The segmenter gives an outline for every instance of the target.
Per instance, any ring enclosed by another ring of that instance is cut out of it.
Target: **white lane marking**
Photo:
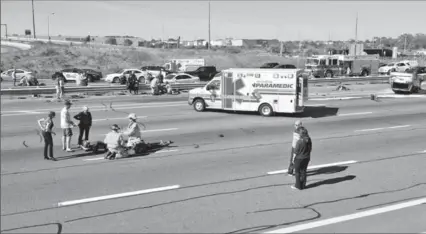
[[[188,106],[188,104],[177,104],[173,105],[161,105],[153,106],[155,105],[143,106],[138,106],[120,107],[112,107],[116,110],[127,109],[135,109],[154,108],[168,107],[183,106]],[[4,115],[2,110],[1,117],[17,116],[21,116],[39,114],[43,114],[43,112],[27,111],[28,112],[18,111],[11,111],[11,113],[15,113],[17,114],[8,114]],[[89,110],[93,112],[96,111],[105,111],[105,108],[97,109],[92,108]],[[20,113],[16,113],[17,112],[22,112]]]
[[[140,131],[141,133],[154,132],[169,131],[174,131],[179,129],[177,128],[171,128],[167,129],[158,129],[148,130]],[[105,134],[98,134],[101,135],[107,135],[107,133]]]
[[[155,152],[156,153],[163,153],[176,152],[180,150],[163,150]]]
[[[169,186],[157,188],[142,190],[117,194],[102,196],[77,200],[67,201],[58,203],[58,207],[64,206],[68,206],[73,205],[85,203],[94,202],[111,199],[133,196],[144,194],[157,192],[171,190],[180,188],[180,185],[172,185],[174,186]]]
[[[100,160],[104,159],[104,157],[100,157],[98,158],[85,159],[82,161],[93,161]]]
[[[338,116],[347,116],[360,115],[364,115],[371,114],[374,112],[361,112],[357,113],[352,113],[342,114],[338,114]]]
[[[114,102],[112,102],[112,104],[113,108],[117,107],[121,107],[144,106],[155,106],[165,104],[183,104],[183,102],[181,101],[178,101],[174,102],[161,102],[143,103],[139,103],[121,104],[114,104]],[[0,113],[9,113],[22,112],[29,111],[27,110],[11,110],[9,111],[3,111]],[[90,109],[97,108],[98,108],[101,110],[102,110],[106,107],[104,106],[93,106],[87,105]],[[29,110],[30,111],[49,111],[53,109],[51,108],[49,109],[43,109]],[[109,106],[111,102],[108,102],[104,104],[109,108]],[[78,107],[74,106],[73,109]],[[59,107],[57,108],[61,108],[63,107]]]
[[[379,128],[367,129],[359,130],[355,130],[355,132],[360,132],[371,131],[382,130],[389,129],[404,128],[412,126],[410,125],[402,125],[400,126],[395,126],[391,127]]]
[[[422,151],[417,152],[419,153],[426,153],[426,150]]]
[[[412,94],[410,95],[378,95],[379,99],[380,97],[383,98],[389,97],[394,98],[426,98],[426,95],[419,95]]]
[[[313,222],[294,226],[280,229],[272,231],[266,232],[264,233],[288,233],[299,232],[305,230],[319,227],[338,223],[347,221],[361,218],[375,215],[388,212],[406,208],[415,206],[420,205],[426,202],[426,197],[419,199],[403,203],[392,205],[385,207],[360,212],[342,216],[332,218]]]
[[[97,119],[91,120],[94,122],[101,121],[112,120],[127,119],[129,118],[125,117],[122,117],[120,118],[109,118],[101,119]],[[138,118],[147,118],[147,116],[138,116]]]
[[[325,104],[308,104],[310,105],[306,105],[306,107],[323,107],[327,105]]]
[[[313,169],[327,167],[341,165],[345,165],[350,164],[357,163],[357,161],[352,160],[350,161],[337,162],[335,163],[325,164],[313,166],[308,167],[308,169]],[[271,175],[285,173],[289,170],[288,169],[284,169],[286,170],[283,170],[267,172],[268,175]]]
[[[307,99],[310,101],[317,101],[332,100],[345,100],[356,99],[360,99],[363,97],[335,97],[331,98],[319,98]]]

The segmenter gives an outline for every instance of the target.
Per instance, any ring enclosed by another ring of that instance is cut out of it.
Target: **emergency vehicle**
[[[205,60],[203,59],[172,59],[164,64],[163,66],[167,71],[172,72],[174,73],[179,72],[193,71],[200,67],[205,66]]]
[[[331,78],[335,76],[349,75],[352,76],[366,76],[378,73],[379,65],[380,61],[378,55],[359,55],[355,56],[341,55],[315,55],[308,58],[305,64],[305,71],[311,74],[315,77],[321,78],[324,77]]]
[[[188,103],[193,106],[196,111],[200,112],[206,109],[215,109],[235,111],[251,111],[258,112],[263,116],[270,116],[274,113],[300,113],[304,111],[304,104],[308,98],[308,76],[302,76],[303,71],[299,69],[281,69],[241,68],[234,68],[221,71],[221,76],[217,76],[203,87],[190,90],[189,95]]]

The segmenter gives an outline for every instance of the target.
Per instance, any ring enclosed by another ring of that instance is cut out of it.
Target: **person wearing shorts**
[[[62,142],[64,152],[65,151],[70,152],[74,152],[71,148],[71,138],[73,134],[72,127],[76,126],[72,120],[71,119],[70,115],[69,110],[72,104],[69,100],[66,100],[64,104],[66,106],[62,109],[61,114],[61,127],[63,131]]]

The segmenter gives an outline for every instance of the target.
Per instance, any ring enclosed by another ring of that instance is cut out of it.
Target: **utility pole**
[[[1,26],[5,26],[5,38],[7,39],[8,34],[7,31],[7,24],[1,24]]]
[[[35,40],[36,36],[35,25],[35,21],[34,6],[34,0],[32,0],[32,10],[33,24],[33,37]]]
[[[405,32],[405,36],[404,47],[404,55],[406,52],[406,45],[407,39],[407,35]]]
[[[209,51],[211,47],[210,43],[211,45],[211,29],[210,25],[211,23],[210,8],[210,2],[209,0],[208,9],[208,18],[209,16],[208,21],[208,49]]]
[[[357,49],[356,51],[357,43],[357,35],[358,21],[358,11],[356,17],[356,21],[355,36],[355,44],[354,51],[356,57],[357,54]]]

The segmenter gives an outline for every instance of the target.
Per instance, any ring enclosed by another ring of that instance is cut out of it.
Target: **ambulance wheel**
[[[193,104],[194,110],[198,112],[201,112],[205,110],[205,103],[203,99],[196,99]]]
[[[331,71],[327,71],[325,75],[327,78],[332,78],[333,77],[333,73]]]
[[[260,115],[265,116],[271,116],[273,114],[273,110],[271,106],[268,104],[263,104],[259,107],[259,111]]]

